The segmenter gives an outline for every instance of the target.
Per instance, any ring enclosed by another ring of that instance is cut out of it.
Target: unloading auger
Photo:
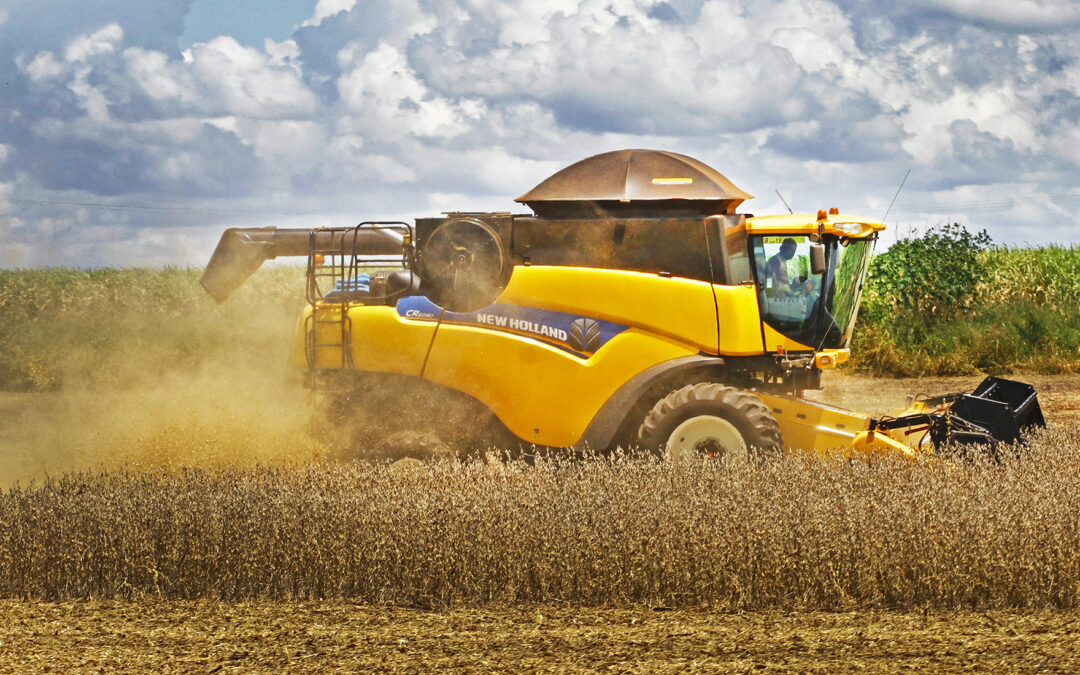
[[[329,393],[339,417],[362,426],[365,443],[415,429],[459,447],[482,446],[494,438],[527,445],[600,449],[634,445],[678,457],[695,454],[746,456],[792,450],[843,455],[945,453],[950,449],[1023,444],[1028,430],[1045,424],[1032,386],[990,377],[973,392],[911,401],[907,409],[883,418],[804,400],[803,391],[821,388],[821,372],[847,361],[871,249],[883,223],[836,211],[757,217],[736,213],[737,205],[751,197],[709,166],[680,154],[647,150],[623,150],[589,157],[554,174],[518,199],[533,212],[454,212],[409,223],[368,222],[354,227],[305,230],[237,229],[226,231],[201,280],[220,303],[268,258],[306,255],[308,305],[297,328],[291,356],[314,387]]]

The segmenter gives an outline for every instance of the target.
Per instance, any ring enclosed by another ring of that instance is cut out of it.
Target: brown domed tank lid
[[[738,188],[719,172],[705,164],[688,156],[666,151],[632,149],[603,153],[579,161],[554,174],[514,201],[526,203],[540,214],[546,203],[593,202],[658,202],[674,200],[687,200],[695,202],[713,202],[717,212],[731,213],[738,204],[753,196]]]

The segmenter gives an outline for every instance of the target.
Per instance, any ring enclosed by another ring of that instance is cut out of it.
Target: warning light
[[[822,221],[827,220],[827,214],[825,210],[824,209],[820,209],[817,213],[817,219],[818,221]]]
[[[836,207],[830,207],[829,212],[830,215],[838,215],[840,210]]]
[[[863,230],[863,226],[859,223],[838,223],[833,225],[833,229],[844,234],[855,236],[861,234]]]

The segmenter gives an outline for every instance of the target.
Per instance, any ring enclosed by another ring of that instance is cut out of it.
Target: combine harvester
[[[532,214],[454,212],[409,223],[366,222],[354,227],[304,230],[264,228],[226,230],[201,279],[205,289],[221,303],[266,260],[284,256],[307,256],[307,308],[297,326],[292,357],[317,390],[331,392],[340,417],[356,420],[365,443],[418,429],[459,447],[489,444],[493,428],[529,445],[601,449],[636,446],[678,457],[695,454],[744,456],[794,450],[847,456],[904,455],[1024,442],[1024,430],[1045,424],[1032,386],[990,376],[974,392],[909,401],[908,409],[880,418],[804,400],[803,391],[820,388],[821,371],[846,362],[872,245],[884,224],[829,209],[810,214],[755,217],[734,212],[749,196],[708,165],[679,154],[648,150],[625,150],[589,157],[556,173],[516,200],[532,208]]]

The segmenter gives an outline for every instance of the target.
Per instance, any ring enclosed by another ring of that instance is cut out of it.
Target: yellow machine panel
[[[457,389],[472,396],[487,405],[511,431],[523,439],[539,445],[570,446],[578,441],[601,406],[626,381],[647,368],[661,362],[698,353],[696,347],[631,328],[617,335],[591,357],[585,359],[527,337],[469,326],[443,324],[439,329],[424,374],[425,379]]]
[[[714,292],[718,322],[723,329],[719,337],[718,353],[722,355],[745,356],[761,354],[763,350],[759,308],[756,287],[750,283],[736,286],[714,285]]]
[[[811,453],[824,457],[851,459],[864,459],[872,456],[885,457],[914,457],[918,451],[918,443],[907,437],[907,429],[898,429],[891,432],[869,431],[870,415],[820,403],[784,396],[779,396],[755,392],[756,396],[769,407],[780,428],[785,450]]]
[[[869,423],[869,416],[829,405],[792,398],[755,392],[756,396],[766,404],[779,424],[784,441],[785,449],[815,451],[822,455],[838,454],[848,447],[859,432],[867,430]]]
[[[798,235],[803,234],[831,234],[849,237],[866,238],[885,229],[885,225],[878,221],[856,216],[841,214],[833,210],[829,212],[823,210],[818,212],[816,220],[805,214],[786,214],[767,216],[759,216],[746,219],[746,228],[749,233],[758,234]]]
[[[715,354],[718,346],[717,305],[710,282],[680,278],[669,278],[651,274],[603,269],[544,266],[517,266],[498,302],[537,307],[595,318],[646,330],[692,346],[698,351]],[[750,327],[755,328],[758,323],[755,300],[753,307],[755,319]]]
[[[761,324],[762,332],[764,336],[764,343],[765,351],[773,352],[782,351],[788,352],[809,351],[814,351],[814,347],[802,344],[780,333],[767,324]]]
[[[351,351],[351,366],[347,359],[344,366],[368,371],[420,376],[427,353],[436,331],[436,323],[413,321],[401,317],[393,307],[373,306],[348,306],[345,339]],[[327,369],[342,368],[341,348],[342,336],[339,304],[319,305],[314,316],[319,322],[312,321],[312,311],[309,307],[298,323],[292,349],[292,362],[297,366],[308,367],[308,350],[316,352],[314,367]]]

